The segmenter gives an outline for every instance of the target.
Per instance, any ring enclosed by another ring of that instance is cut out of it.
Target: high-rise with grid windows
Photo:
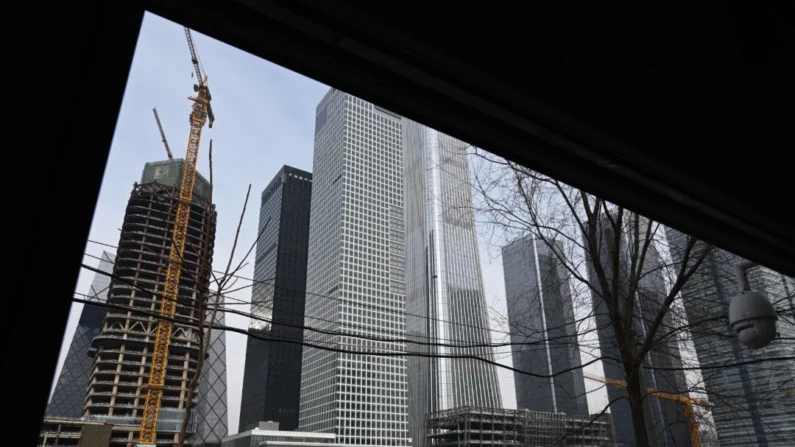
[[[406,209],[407,334],[410,340],[426,343],[410,345],[410,351],[422,351],[425,355],[408,357],[409,425],[414,447],[426,445],[425,414],[466,406],[501,408],[502,404],[495,366],[473,358],[448,358],[452,356],[470,356],[494,361],[491,338],[483,284],[472,200],[472,190],[466,143],[420,124],[403,119]],[[449,344],[466,344],[479,346],[468,348],[450,347]],[[432,346],[428,342],[441,343]]]
[[[333,433],[342,444],[408,446],[406,360],[403,356],[377,356],[373,353],[404,352],[406,344],[393,341],[405,338],[405,273],[403,199],[402,119],[388,111],[332,88],[317,107],[307,274],[305,325],[311,329],[305,331],[306,346],[303,353],[299,423],[300,430]],[[335,348],[337,352],[317,348],[321,347]],[[384,338],[391,341],[378,341],[373,338]]]
[[[795,438],[795,397],[792,393],[795,388],[795,361],[791,360],[795,355],[795,325],[786,313],[795,311],[795,279],[761,266],[748,269],[747,274],[751,289],[765,294],[771,302],[775,303],[781,315],[777,323],[778,338],[764,348],[753,350],[739,344],[726,316],[731,300],[740,290],[735,278],[734,268],[742,258],[724,250],[712,248],[696,272],[682,288],[683,303],[689,321],[699,325],[699,330],[692,332],[693,345],[700,365],[703,384],[712,407],[711,411],[719,444],[724,447],[777,447],[792,446]],[[688,235],[667,227],[666,234],[672,257],[677,266],[681,265],[688,241]],[[780,359],[776,361],[763,362],[767,359]]]
[[[252,294],[252,313],[257,317],[250,320],[249,330],[261,338],[248,337],[239,423],[239,432],[247,431],[262,421],[278,422],[281,430],[296,430],[298,423],[302,345],[295,343],[276,343],[261,339],[271,338],[301,342],[303,338],[303,330],[306,288],[307,247],[309,235],[310,204],[312,187],[312,173],[284,165],[262,192]]]

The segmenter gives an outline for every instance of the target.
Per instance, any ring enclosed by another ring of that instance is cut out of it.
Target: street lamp
[[[737,335],[739,343],[751,349],[759,349],[766,346],[775,339],[777,333],[776,328],[777,314],[772,304],[762,293],[751,290],[746,270],[758,264],[748,261],[740,261],[735,268],[736,277],[741,289],[740,293],[732,298],[729,307],[729,317],[730,325]]]

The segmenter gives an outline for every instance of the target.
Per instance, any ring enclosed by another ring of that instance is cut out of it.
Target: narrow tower
[[[406,227],[407,334],[409,339],[424,344],[411,344],[408,349],[425,355],[408,357],[409,426],[414,447],[426,446],[425,414],[465,406],[502,408],[496,366],[473,358],[448,358],[452,356],[469,356],[494,361],[488,315],[483,284],[473,207],[472,190],[466,143],[407,119],[403,119],[403,140],[405,171]],[[480,346],[472,348],[449,347],[452,344]]]
[[[299,425],[301,430],[336,434],[340,444],[410,446],[407,425],[406,358],[397,354],[405,352],[405,275],[403,197],[402,118],[379,107],[332,88],[317,107],[308,257],[305,325],[324,332],[305,330],[305,342],[320,347],[338,347],[344,352],[305,347],[303,354]],[[393,353],[389,357],[372,354]]]
[[[251,319],[249,330],[265,338],[287,339],[300,343],[303,339],[304,314],[306,291],[307,256],[312,185],[312,174],[285,165],[262,192],[252,294],[252,313],[256,318]],[[261,421],[278,422],[280,430],[296,430],[298,426],[302,348],[299,343],[275,343],[248,336],[240,415],[239,432],[246,431]]]

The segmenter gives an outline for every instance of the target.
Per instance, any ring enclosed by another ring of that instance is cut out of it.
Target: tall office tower
[[[228,434],[226,346],[226,331],[219,329],[212,329],[206,358],[203,365],[198,390],[198,399],[195,412],[196,427],[194,445],[206,445],[219,444]],[[218,304],[221,308],[225,302],[223,296],[218,296],[215,291],[210,291],[206,322],[211,318],[216,298],[220,300]],[[225,315],[224,311],[217,311],[214,324],[222,327],[225,323]]]
[[[93,365],[93,359],[87,354],[92,340],[99,332],[105,312],[104,308],[88,304],[84,304],[77,327],[70,345],[52,395],[46,411],[46,417],[78,418],[82,416],[86,392]],[[94,277],[87,295],[78,298],[102,303],[106,301],[114,262],[115,254],[103,252],[97,265],[97,269],[108,274],[97,272]]]
[[[667,293],[663,270],[662,258],[654,241],[649,245],[641,268],[643,273],[635,297],[635,330],[639,338],[643,340]],[[653,447],[674,447],[691,446],[687,419],[683,405],[673,400],[657,399],[644,399],[647,432]],[[674,393],[686,392],[687,388],[677,336],[660,338],[654,345],[645,360],[646,369],[642,375],[643,386]],[[606,305],[603,299],[594,295],[592,288],[593,308],[605,377],[614,380],[625,380],[626,375],[623,366],[616,360],[621,358],[613,328],[610,322]],[[608,385],[607,390],[611,404],[610,409],[618,443],[626,447],[635,446],[635,437],[626,390],[622,388]],[[634,219],[628,212],[624,212],[624,225],[619,255],[620,263],[619,281],[628,282],[627,274],[630,263],[629,253],[633,246],[632,242],[635,232],[630,226]],[[607,232],[612,226],[608,218],[603,216],[599,226],[601,234],[606,234],[601,240],[599,253],[603,256],[602,265],[608,278],[613,275],[608,256],[608,246],[604,240],[610,238]],[[641,243],[646,240],[645,234],[649,221],[640,216],[638,232]],[[661,323],[661,329],[675,327],[669,311]],[[590,282],[595,281],[594,265],[588,262]]]
[[[795,325],[790,318],[779,318],[776,326],[780,337],[765,348],[752,350],[737,344],[735,332],[731,330],[726,316],[731,299],[740,289],[735,278],[734,267],[742,259],[728,252],[713,248],[682,291],[686,314],[691,324],[698,323],[698,330],[692,332],[692,337],[708,398],[713,406],[712,415],[721,447],[776,447],[791,446],[795,437],[795,398],[792,394],[795,378],[795,360],[759,362],[765,359],[780,359],[795,356]],[[746,272],[752,289],[763,293],[780,309],[795,311],[795,280],[764,267],[753,267]],[[667,227],[666,232],[674,262],[681,263],[687,240],[687,235]]]
[[[285,339],[302,342],[303,332],[307,271],[307,256],[312,185],[312,174],[285,165],[276,175],[262,193],[252,295],[251,313],[255,316],[250,322],[249,330],[267,338]],[[239,425],[239,432],[247,431],[261,421],[278,422],[281,430],[297,430],[301,380],[302,345],[296,343],[274,343],[248,336]]]
[[[414,122],[403,119],[406,213],[406,328],[408,339],[426,343],[409,345],[409,350],[428,355],[408,357],[409,430],[415,447],[426,445],[425,414],[464,406],[502,408],[496,366],[474,359],[455,359],[448,356],[467,355],[494,361],[493,350],[489,347],[491,340],[474,218],[472,191],[466,143]],[[476,348],[455,348],[447,346],[433,346],[428,343],[481,345]]]
[[[100,420],[129,429],[128,441],[134,443],[137,439],[142,416],[157,325],[156,315],[160,307],[183,168],[183,159],[145,164],[141,182],[134,185],[125,213],[107,303],[140,310],[111,309],[107,311],[100,333],[93,340],[90,351],[94,357],[94,366],[87,393],[84,414],[89,419]],[[198,321],[202,301],[207,298],[215,234],[216,212],[209,200],[209,183],[197,173],[185,248],[182,261],[182,269],[164,387],[158,419],[158,442],[174,442],[184,416],[188,387],[197,366],[199,351],[197,330],[178,321],[186,319]],[[194,434],[196,424],[190,424],[189,433]]]
[[[401,142],[401,117],[332,88],[317,106],[315,138],[314,166],[307,275],[306,325],[327,332],[305,331],[305,340],[315,346],[339,349],[349,352],[336,352],[310,347],[304,347],[303,357],[299,427],[305,431],[336,433],[340,444],[408,446],[406,383],[406,359],[402,356],[379,356],[373,354],[405,352],[405,310],[405,275],[403,197],[403,158]]]
[[[548,378],[519,374],[514,374],[517,408],[543,412],[588,416],[589,412],[585,390],[574,309],[570,284],[570,273],[559,257],[564,257],[563,249],[556,244],[557,255],[545,241],[527,235],[514,241],[502,248],[502,254],[507,310],[511,335],[513,364],[515,368],[542,376],[553,376]]]

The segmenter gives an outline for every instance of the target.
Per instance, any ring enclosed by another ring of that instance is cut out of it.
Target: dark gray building
[[[265,337],[302,341],[303,333],[310,209],[313,174],[284,165],[262,193],[252,295],[252,314],[259,318],[251,318],[250,330]],[[298,426],[302,353],[302,346],[298,344],[274,343],[248,337],[240,415],[239,432],[263,420],[278,422],[282,430],[295,430]]]
[[[565,266],[544,242],[529,235],[514,241],[502,248],[502,255],[507,309],[511,335],[513,364],[515,368],[536,374],[554,376],[548,379],[521,374],[514,374],[517,408],[541,412],[588,416],[588,407],[582,370],[581,363],[574,310],[569,282],[570,276]],[[562,250],[558,250],[559,256],[563,256]]]
[[[649,398],[644,400],[647,432],[653,447],[676,447],[691,446],[687,420],[684,407],[676,401]],[[649,246],[641,268],[643,272],[635,298],[635,329],[640,339],[644,338],[649,326],[654,319],[667,292],[663,271],[662,259],[654,240]],[[644,386],[671,393],[682,393],[688,390],[684,374],[677,337],[668,337],[663,341],[656,343],[644,361],[647,368],[641,377]],[[593,308],[605,378],[624,381],[626,377],[622,364],[615,360],[621,358],[613,328],[610,322],[605,301],[594,294],[592,289]],[[629,447],[635,446],[635,437],[626,390],[620,387],[607,385],[608,398],[613,403],[610,408],[618,446]],[[621,268],[619,282],[628,282],[627,272],[633,232],[628,227],[634,218],[625,211],[623,233],[619,256]],[[603,257],[602,265],[608,278],[613,275],[604,238],[600,238],[600,252]],[[638,230],[641,246],[646,237],[644,233],[648,226],[648,221],[641,216]],[[661,330],[673,327],[670,311],[662,321]],[[603,217],[600,227],[600,235],[610,228],[607,217]],[[590,282],[595,282],[595,275],[592,263],[588,262]]]
[[[103,307],[88,304],[84,304],[77,327],[71,342],[49,404],[46,411],[46,418],[78,418],[82,416],[86,393],[93,365],[93,360],[88,354],[89,348],[93,338],[99,333],[105,311]],[[103,252],[97,265],[97,269],[108,274],[96,273],[87,294],[78,298],[102,303],[106,301],[112,273],[115,255],[107,252]]]
[[[708,398],[713,407],[712,412],[719,443],[722,447],[777,447],[792,446],[795,438],[795,397],[792,393],[795,382],[795,359],[756,363],[764,359],[795,357],[795,325],[790,318],[780,318],[777,323],[779,338],[765,348],[753,350],[740,346],[727,320],[728,307],[732,297],[740,291],[734,273],[734,266],[742,259],[726,251],[713,248],[682,291],[687,319],[699,328],[692,333],[693,341]],[[764,267],[753,267],[746,272],[752,289],[764,293],[780,309],[795,311],[795,280]],[[681,263],[688,237],[681,232],[667,228],[666,233],[673,259],[677,263]]]

